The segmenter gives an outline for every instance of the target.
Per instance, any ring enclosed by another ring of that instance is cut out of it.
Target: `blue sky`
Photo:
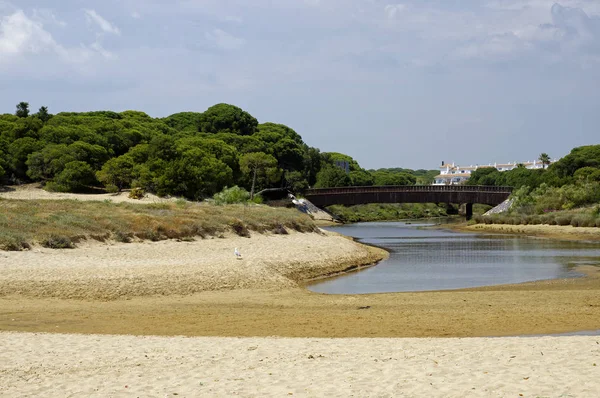
[[[532,160],[545,151],[553,157],[565,156],[573,147],[600,143],[600,0],[541,0],[420,1],[368,0],[60,0],[0,0],[0,113],[13,113],[17,102],[28,101],[34,109],[46,104],[51,112],[138,109],[158,118],[180,111],[203,111],[214,103],[227,102],[244,108],[261,122],[274,121],[294,128],[310,146],[351,155],[364,167],[436,168],[442,160],[460,165]]]

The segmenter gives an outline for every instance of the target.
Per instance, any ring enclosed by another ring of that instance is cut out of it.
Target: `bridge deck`
[[[373,203],[445,203],[468,204],[471,208],[473,203],[496,205],[501,203],[509,197],[512,191],[512,187],[481,186],[449,186],[417,185],[415,186],[369,186],[310,189],[306,191],[305,197],[317,206],[324,207],[335,204],[351,205]]]
[[[324,188],[315,188],[306,190],[306,195],[342,194],[354,193],[409,192],[486,192],[511,193],[514,188],[503,186],[474,186],[452,185],[407,185],[403,186],[358,186],[346,187]]]

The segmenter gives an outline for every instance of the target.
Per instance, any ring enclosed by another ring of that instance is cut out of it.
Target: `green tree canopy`
[[[106,186],[113,185],[119,192],[124,188],[131,186],[134,176],[133,171],[135,164],[131,155],[126,154],[119,157],[108,160],[96,174],[97,179]]]
[[[198,132],[200,129],[200,124],[202,120],[202,113],[194,112],[182,112],[173,114],[163,119],[166,124],[176,130],[182,132],[182,131],[189,132]]]
[[[404,172],[382,171],[376,171],[372,173],[374,181],[374,185],[380,186],[393,185],[414,185],[416,181],[416,177],[410,174]]]
[[[324,165],[321,169],[317,174],[316,179],[315,188],[342,187],[352,185],[352,181],[349,175],[345,171],[338,167],[330,165]]]
[[[559,177],[572,177],[577,170],[584,167],[600,167],[600,145],[590,145],[588,146],[583,146],[572,149],[570,153],[566,156],[551,165],[548,170],[551,174],[555,174]]]
[[[277,166],[277,160],[271,155],[262,152],[246,153],[240,157],[240,167],[243,173],[252,176],[251,190],[250,192],[251,198],[253,198],[257,184],[261,185],[261,183],[265,185],[278,180],[281,174],[280,170]]]
[[[39,110],[35,115],[38,118],[44,123],[48,121],[53,116],[48,112],[48,108],[46,106],[42,106]]]
[[[242,135],[250,135],[254,133],[258,125],[258,121],[252,116],[237,106],[221,103],[210,107],[199,116],[199,131],[208,133],[227,132]]]
[[[27,102],[21,102],[16,105],[16,110],[15,114],[16,116],[21,118],[25,118],[29,116],[29,103]]]
[[[90,165],[82,161],[72,161],[67,163],[66,163],[63,169],[56,177],[53,181],[47,184],[48,189],[61,192],[81,192],[86,190],[90,186],[95,184],[95,174]]]

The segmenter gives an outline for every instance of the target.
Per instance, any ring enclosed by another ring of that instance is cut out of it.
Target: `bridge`
[[[364,186],[329,188],[310,189],[305,192],[305,197],[316,206],[324,207],[336,204],[347,205],[352,205],[374,203],[441,203],[466,204],[466,218],[470,219],[472,215],[472,207],[474,203],[485,204],[494,206],[500,204],[509,197],[512,191],[513,187],[479,186],[447,185],[416,185],[414,186]]]

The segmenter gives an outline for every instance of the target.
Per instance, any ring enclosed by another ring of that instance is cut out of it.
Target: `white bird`
[[[239,248],[235,248],[234,251],[234,253],[237,258],[241,258],[241,254],[238,249]]]

